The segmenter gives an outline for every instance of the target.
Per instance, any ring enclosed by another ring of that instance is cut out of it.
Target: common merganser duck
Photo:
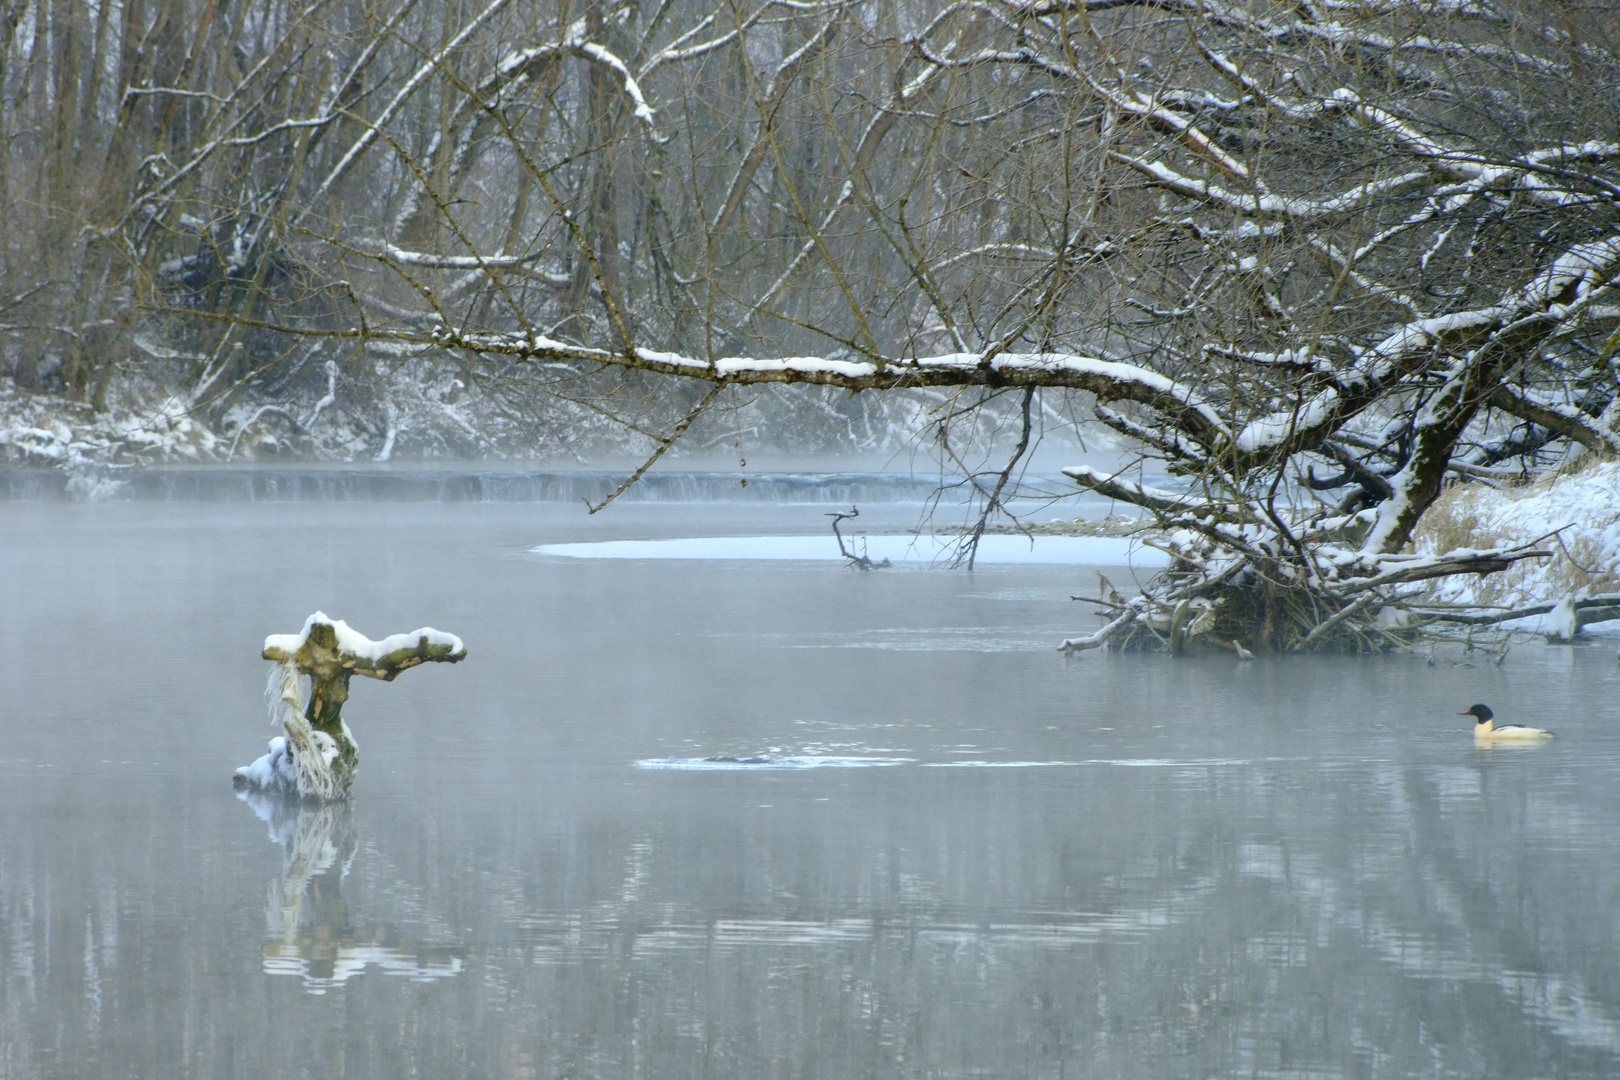
[[[1495,726],[1493,722],[1493,711],[1484,704],[1476,704],[1458,715],[1472,715],[1477,721],[1474,731],[1476,743],[1482,744],[1505,743],[1524,743],[1545,741],[1554,737],[1553,732],[1531,727],[1516,725]]]

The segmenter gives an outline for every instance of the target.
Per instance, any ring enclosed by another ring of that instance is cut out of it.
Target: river
[[[1062,563],[990,561],[969,574],[913,561],[865,574],[828,559],[584,557],[557,544],[825,534],[824,505],[631,503],[589,518],[577,502],[0,502],[0,1077],[649,1077],[1578,1077],[1620,1073],[1620,677],[1612,643],[1515,647],[1500,667],[1484,654],[1268,659],[1060,656],[1055,643],[1099,624],[1070,594],[1097,588],[1093,569]],[[247,804],[232,793],[230,772],[265,750],[263,636],[296,630],[318,608],[374,637],[429,624],[464,637],[470,659],[357,685],[345,712],[362,752],[352,804],[328,810]],[[1560,734],[1536,750],[1476,751],[1460,710],[1477,701]],[[877,508],[860,523],[915,520],[917,507]]]

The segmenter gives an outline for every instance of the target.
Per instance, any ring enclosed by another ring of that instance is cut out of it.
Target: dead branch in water
[[[860,517],[857,508],[852,507],[848,513],[834,512],[825,515],[832,518],[832,528],[842,556],[854,567],[864,572],[889,567],[891,562],[886,558],[879,562],[874,562],[864,552],[860,553],[855,552],[842,536],[839,526],[841,521]]]

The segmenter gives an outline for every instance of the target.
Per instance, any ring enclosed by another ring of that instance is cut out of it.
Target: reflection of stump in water
[[[271,741],[268,753],[250,765],[237,769],[233,783],[240,789],[287,793],[314,800],[343,799],[349,794],[358,760],[357,745],[341,715],[353,673],[390,682],[406,670],[428,661],[456,663],[465,658],[466,648],[457,636],[426,628],[374,641],[319,612],[310,616],[300,634],[272,635],[265,640],[263,658],[276,662],[266,691],[272,718],[287,734]],[[308,706],[301,701],[299,676],[311,679]]]
[[[423,982],[453,976],[462,969],[460,950],[420,945],[387,925],[354,925],[341,887],[358,851],[357,834],[347,802],[316,804],[249,791],[239,794],[270,827],[270,835],[284,850],[284,872],[270,887],[266,910],[269,939],[262,948],[265,973],[299,975],[312,993],[322,993],[372,967]]]

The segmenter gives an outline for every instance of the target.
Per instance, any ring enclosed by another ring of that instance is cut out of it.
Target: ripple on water
[[[696,771],[796,770],[819,768],[851,768],[884,767],[913,764],[926,768],[984,768],[988,769],[1065,768],[1092,766],[1109,766],[1139,768],[1188,768],[1239,767],[1251,764],[1248,759],[1157,759],[1013,760],[1009,761],[979,760],[932,762],[919,762],[909,757],[890,757],[806,754],[802,755],[716,755],[704,757],[674,757],[637,760],[635,768],[655,770]]]
[[[887,757],[808,755],[786,756],[768,756],[764,755],[742,756],[718,755],[700,758],[674,758],[646,759],[635,762],[636,768],[656,770],[697,771],[795,770],[819,768],[851,768],[884,767],[909,763],[914,759]]]
[[[1252,764],[1248,759],[1145,759],[1103,759],[1028,761],[1002,761],[980,760],[924,763],[924,767],[941,768],[1013,768],[1107,766],[1155,768],[1237,767]]]

